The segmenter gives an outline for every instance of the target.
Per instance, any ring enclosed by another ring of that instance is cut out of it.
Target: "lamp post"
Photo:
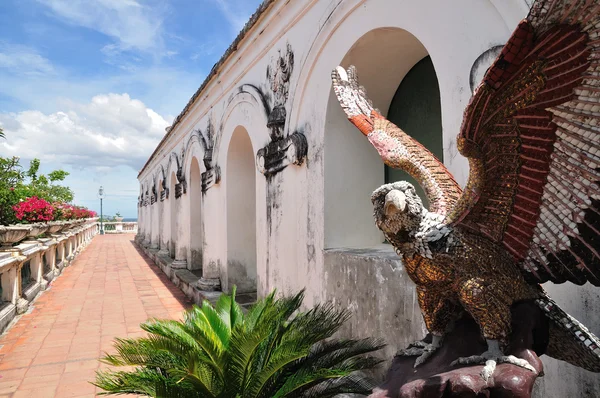
[[[103,212],[102,201],[104,197],[104,190],[102,186],[101,185],[98,191],[98,196],[100,199],[101,212],[100,216],[100,234],[102,235],[104,234],[103,223]]]

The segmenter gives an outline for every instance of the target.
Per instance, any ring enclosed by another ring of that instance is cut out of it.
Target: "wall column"
[[[176,212],[176,225],[175,232],[176,230],[175,243],[175,258],[171,266],[176,269],[183,269],[187,268],[187,248],[185,244],[184,231],[183,225],[188,222],[188,218],[183,214],[186,207],[183,202],[184,202],[184,197],[183,195],[175,200]]]

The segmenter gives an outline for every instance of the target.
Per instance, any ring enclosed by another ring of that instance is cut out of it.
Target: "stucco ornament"
[[[206,171],[201,174],[201,189],[204,194],[207,190],[214,185],[219,183],[221,179],[221,174],[220,167],[214,163],[213,155],[214,153],[214,132],[215,130],[211,119],[209,117],[205,133],[200,130],[196,131],[199,137],[204,152],[203,161]]]
[[[151,205],[157,202],[158,200],[158,195],[157,191],[156,182],[154,182],[152,186],[152,194],[150,199],[150,203]]]
[[[487,350],[467,357],[454,358],[452,365],[486,364],[479,371],[484,381],[492,380],[497,363],[507,363],[531,372],[540,372],[536,363],[511,355],[512,320],[511,309],[519,302],[533,302],[546,321],[544,332],[535,335],[529,347],[538,355],[545,354],[595,372],[600,372],[600,342],[594,334],[566,313],[547,296],[540,284],[546,282],[600,285],[600,133],[596,127],[600,122],[600,80],[596,78],[600,51],[596,38],[600,18],[598,2],[573,2],[569,0],[541,0],[534,3],[527,18],[521,22],[484,77],[467,107],[457,142],[458,150],[469,159],[470,169],[468,183],[463,191],[443,164],[429,151],[375,110],[359,82],[354,68],[334,70],[332,76],[335,94],[349,119],[370,141],[387,165],[407,171],[422,186],[431,204],[429,210],[424,207],[413,186],[406,182],[386,184],[372,194],[376,224],[402,258],[408,274],[417,286],[418,300],[432,341],[415,343],[400,354],[416,357],[415,367],[430,361],[443,346],[443,340],[463,313],[472,318],[486,342]]]
[[[266,75],[275,99],[274,108],[284,105],[288,101],[290,80],[294,67],[294,54],[291,46],[288,42],[284,53],[280,50],[278,51],[278,55],[267,69]]]
[[[177,166],[176,176],[178,181],[175,185],[175,199],[179,199],[182,195],[187,193],[187,184],[185,176],[183,169],[184,159],[184,150],[182,149],[180,156],[175,155],[176,162]]]
[[[163,201],[169,198],[169,189],[167,186],[165,170],[163,168],[161,172],[162,173],[162,177],[161,186],[162,189],[160,195],[160,200]]]
[[[272,141],[257,152],[257,166],[260,172],[267,176],[275,174],[291,164],[301,165],[307,154],[308,147],[306,138],[303,133],[297,131],[285,138],[285,131],[287,114],[285,106],[289,96],[289,88],[291,76],[294,68],[294,55],[289,42],[284,53],[280,51],[272,64],[268,66],[266,75],[274,98],[274,105],[268,116],[267,126]]]

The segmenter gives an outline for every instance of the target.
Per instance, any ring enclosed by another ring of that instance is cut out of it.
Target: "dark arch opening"
[[[433,153],[439,160],[443,162],[443,146],[440,92],[436,73],[430,56],[426,56],[412,67],[400,84],[393,98],[388,111],[388,119],[414,138]],[[407,181],[413,184],[426,206],[429,204],[422,189],[415,180],[404,171],[385,166],[385,182],[389,183],[397,181]]]

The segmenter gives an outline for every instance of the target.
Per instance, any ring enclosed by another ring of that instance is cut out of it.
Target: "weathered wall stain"
[[[499,54],[503,47],[503,45],[494,45],[477,57],[472,66],[469,77],[470,88],[472,92],[476,89],[482,78],[489,67]]]

